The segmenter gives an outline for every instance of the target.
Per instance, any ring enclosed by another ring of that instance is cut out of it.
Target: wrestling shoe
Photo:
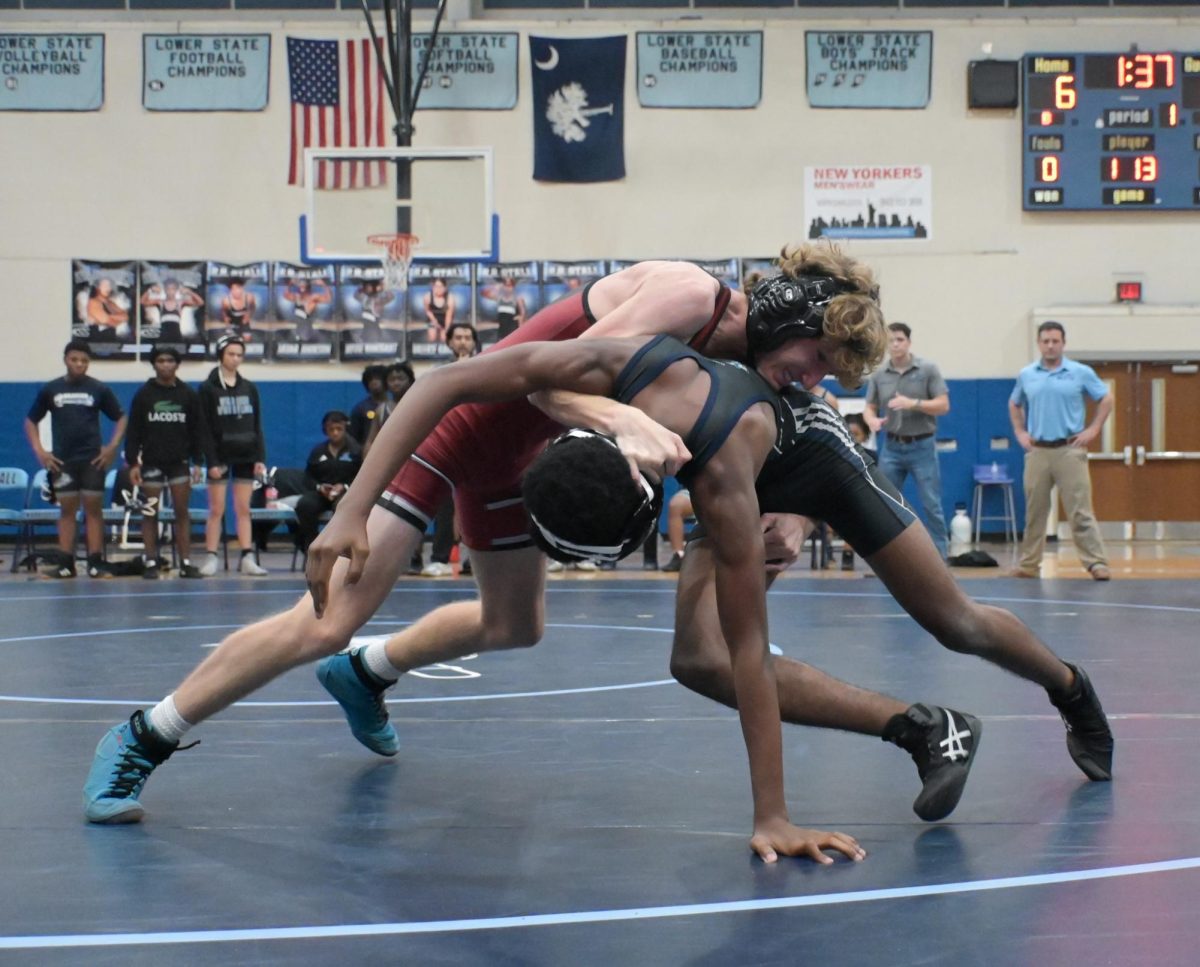
[[[1114,739],[1099,699],[1086,673],[1077,666],[1067,663],[1077,679],[1070,695],[1064,696],[1049,695],[1051,702],[1058,710],[1067,730],[1066,742],[1071,758],[1091,781],[1110,781],[1112,777],[1112,760],[1114,748]]]
[[[662,566],[661,571],[665,573],[675,573],[680,571],[683,559],[683,555],[677,552],[673,552],[671,558],[666,564]]]
[[[179,573],[179,577],[185,579],[201,579],[204,575],[202,569],[188,562],[184,562],[180,564]]]
[[[372,751],[384,756],[395,756],[399,749],[399,740],[394,727],[390,724],[384,696],[387,685],[375,677],[365,666],[362,660],[360,647],[322,659],[317,665],[316,674],[321,684],[337,701],[344,711],[354,737]]]
[[[160,576],[160,567],[157,559],[144,559],[142,575],[143,579],[152,580],[157,580]]]
[[[137,798],[150,774],[178,748],[178,744],[164,742],[151,731],[142,710],[138,710],[126,721],[110,729],[98,744],[83,791],[84,813],[89,822],[113,824],[138,822],[144,816],[144,809]]]
[[[959,803],[981,736],[981,722],[975,716],[945,708],[917,703],[911,706],[901,715],[895,715],[887,722],[882,738],[908,751],[916,764],[924,787],[912,805],[914,812],[924,821],[938,821],[949,815]]]
[[[98,558],[89,558],[87,569],[89,577],[95,579],[109,579],[115,576],[113,569],[105,560]]]

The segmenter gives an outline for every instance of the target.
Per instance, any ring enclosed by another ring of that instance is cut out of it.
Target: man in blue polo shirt
[[[1052,487],[1057,484],[1080,559],[1094,580],[1105,581],[1111,577],[1093,506],[1086,447],[1097,437],[1114,404],[1107,388],[1092,368],[1064,357],[1065,331],[1060,323],[1048,320],[1038,327],[1038,346],[1042,358],[1021,370],[1008,403],[1015,438],[1025,451],[1024,476],[1026,519],[1019,564],[1014,576],[1036,578],[1040,573]],[[1093,420],[1085,427],[1085,394],[1097,403]]]

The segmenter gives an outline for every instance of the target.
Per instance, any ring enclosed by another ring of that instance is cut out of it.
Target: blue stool
[[[977,545],[980,541],[981,525],[984,520],[1004,522],[1005,541],[1018,542],[1013,488],[1014,480],[1009,474],[1007,468],[997,463],[974,465],[973,474],[975,483],[973,502],[974,532],[974,541]],[[982,512],[985,487],[994,486],[1001,488],[1003,514],[984,517]]]

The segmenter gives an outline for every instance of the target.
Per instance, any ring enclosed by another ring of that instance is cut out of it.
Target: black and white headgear
[[[747,335],[750,354],[753,359],[791,339],[800,338],[818,338],[822,335],[825,310],[836,296],[853,290],[852,286],[829,276],[807,276],[793,277],[782,274],[762,279],[748,292]]]
[[[245,341],[237,332],[230,332],[221,336],[216,342],[214,346],[214,353],[217,360],[220,361],[226,348],[234,344],[245,347]]]
[[[537,517],[536,508],[530,506],[527,496],[526,507],[533,525],[533,537],[540,548],[552,559],[564,563],[587,561],[615,564],[642,545],[656,526],[661,512],[661,492],[656,490],[640,472],[637,480],[642,499],[629,515],[620,532],[601,542],[588,543],[570,540],[555,533]],[[547,451],[572,439],[600,439],[620,452],[616,442],[607,435],[584,429],[571,429],[558,437],[548,445]]]

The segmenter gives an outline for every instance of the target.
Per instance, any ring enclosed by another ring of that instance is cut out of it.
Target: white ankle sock
[[[147,713],[146,720],[154,732],[166,742],[177,743],[192,726],[178,713],[172,693]]]
[[[395,683],[401,676],[403,672],[393,666],[387,658],[386,649],[386,641],[373,643],[364,648],[361,656],[364,664],[369,671],[384,682]]]

